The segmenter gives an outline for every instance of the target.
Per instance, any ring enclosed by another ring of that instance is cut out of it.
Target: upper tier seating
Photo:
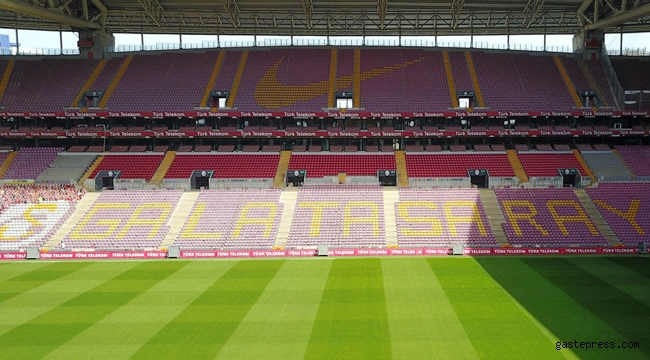
[[[241,51],[226,51],[224,60],[221,66],[216,80],[213,86],[212,91],[223,91],[231,89],[234,81],[241,56]]]
[[[290,247],[313,247],[324,244],[336,247],[386,246],[383,197],[383,189],[378,186],[346,186],[342,187],[332,186],[305,186],[299,190],[287,244]]]
[[[502,208],[506,221],[502,226],[510,243],[514,245],[569,245],[573,244],[590,245],[604,245],[608,243],[595,226],[572,189],[568,188],[552,188],[548,189],[495,189],[495,193]]]
[[[602,183],[596,188],[587,188],[586,190],[596,207],[618,237],[623,243],[635,246],[640,242],[648,242],[650,231],[650,183],[644,183],[624,184],[606,183]]]
[[[634,173],[638,177],[650,177],[650,147],[646,146],[622,146],[617,148],[618,153],[619,153],[628,166]]]
[[[169,230],[168,221],[183,193],[182,191],[168,190],[164,191],[113,191],[103,192],[63,241],[67,248],[80,249],[150,249],[159,247]]]
[[[107,103],[106,107],[112,111],[193,111],[195,107],[199,106],[209,78],[217,58],[218,52],[209,51],[202,53],[165,53],[158,55],[138,55],[134,56],[124,75]]]
[[[150,181],[165,156],[156,154],[157,155],[110,155],[104,156],[104,158],[93,172],[89,178],[93,180],[99,172],[105,170],[121,170],[120,178],[125,179],[145,179],[146,181]]]
[[[206,155],[177,155],[166,173],[165,178],[176,179],[184,179],[189,178],[194,170],[214,170],[213,178],[274,178],[280,158],[279,154],[258,153],[260,154],[214,154]]]
[[[331,51],[327,49],[274,49],[263,51],[250,51],[235,103],[237,108],[253,111],[268,111],[272,109],[283,111],[320,111],[327,106],[330,56]]]
[[[3,179],[36,179],[55,159],[58,153],[63,151],[63,148],[53,147],[42,147],[38,148],[21,148],[3,177]]]
[[[604,68],[602,63],[598,61],[593,61],[585,61],[596,83],[600,89],[604,96],[608,106],[613,108],[617,108],[616,100],[611,87]]]
[[[77,203],[85,192],[70,185],[21,185],[19,186],[0,186],[0,225],[3,229],[3,237],[0,243],[0,250],[24,250],[30,247],[42,247],[74,211]],[[37,222],[28,222],[24,219],[28,213]]]
[[[519,153],[518,156],[524,169],[528,176],[537,177],[559,176],[557,169],[562,168],[577,168],[583,177],[587,175],[587,171],[583,168],[578,160],[573,153],[559,153],[555,154],[541,153]]]
[[[206,190],[201,192],[174,245],[184,248],[204,249],[209,248],[271,248],[275,241],[283,210],[283,204],[279,202],[282,189],[238,189],[236,190]]]
[[[203,52],[169,52],[161,54],[135,55],[106,104],[106,110],[132,112],[164,111],[169,112],[193,111],[200,103],[206,89],[231,91],[243,51],[227,51],[215,82],[207,84],[220,52],[211,50]],[[240,111],[289,111],[311,112],[322,111],[328,104],[331,49],[315,48],[275,48],[250,50],[233,107]],[[366,111],[446,111],[452,106],[441,51],[416,48],[369,49],[361,49],[360,104]],[[498,111],[565,111],[573,109],[575,105],[552,57],[546,54],[471,51],[473,60],[486,107]],[[0,102],[9,111],[61,112],[72,103],[98,64],[98,60],[48,58],[41,60],[18,60],[14,69],[4,97]],[[354,49],[342,48],[338,50],[335,90],[340,91],[353,91]],[[464,52],[451,50],[450,59],[457,90],[474,90]],[[109,59],[91,86],[92,90],[107,91],[127,57]],[[611,107],[616,105],[600,62],[586,62]],[[562,59],[576,88],[586,86],[572,58]],[[6,61],[0,61],[0,72],[6,67]]]
[[[595,90],[589,85],[588,81],[583,73],[579,63],[575,59],[567,57],[560,57],[564,67],[572,83],[574,90],[578,92],[586,90]]]
[[[519,111],[540,110],[544,111],[573,109],[575,105],[555,63],[551,56],[533,56],[529,54],[512,52],[506,53],[490,53],[477,51],[472,54],[479,82],[486,106],[492,110],[507,111]]]
[[[433,155],[425,154],[406,154],[406,163],[408,176],[416,178],[443,177],[467,177],[467,170],[472,169],[488,169],[490,176],[501,177],[514,177],[515,173],[505,153],[485,154],[453,154],[446,153]]]
[[[335,176],[341,173],[345,173],[349,176],[375,176],[378,170],[391,169],[395,169],[396,166],[394,154],[390,153],[388,154],[356,155],[340,155],[320,154],[316,155],[312,154],[293,154],[290,159],[289,170],[307,170],[307,177],[318,178],[328,176]]]
[[[75,98],[98,64],[99,60],[53,58],[38,60],[20,60],[16,62],[4,96],[1,101],[7,111],[17,111],[62,112],[66,107],[70,107]]]
[[[420,49],[362,49],[361,53],[361,106],[369,111],[412,111],[445,110],[451,106],[451,101],[445,75],[442,53],[438,52],[425,51]]]
[[[480,199],[478,189],[443,189],[401,188],[399,192],[400,200],[395,206],[395,213],[399,246],[449,246],[453,243],[461,243],[468,246],[485,245],[496,245],[496,241]]]
[[[35,182],[60,183],[68,183],[72,180],[75,182],[79,180],[95,159],[96,155],[71,154],[61,153],[37,178]]]
[[[610,150],[608,151],[588,151],[580,152],[583,158],[597,178],[607,180],[632,180],[633,175],[621,160],[619,156]]]
[[[449,51],[449,57],[450,59],[455,86],[457,91],[475,91],[472,81],[468,66],[466,57],[465,56],[465,52],[461,51]],[[475,106],[478,104],[474,104]]]
[[[650,90],[650,64],[647,58],[643,57],[619,57],[611,57],[611,64],[615,71],[619,81],[624,90]]]

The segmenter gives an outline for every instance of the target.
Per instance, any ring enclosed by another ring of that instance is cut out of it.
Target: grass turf
[[[552,359],[557,358],[642,359],[650,357],[650,257],[598,257],[496,258],[389,258],[220,261],[24,262],[0,263],[0,359],[128,359],[431,359],[435,358],[466,359]],[[639,349],[556,349],[556,342],[639,342]]]

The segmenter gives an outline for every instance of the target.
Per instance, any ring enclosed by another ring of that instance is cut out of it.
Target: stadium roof
[[[537,34],[576,34],[582,29],[631,32],[650,31],[650,0],[387,0],[0,0],[0,27],[49,30],[89,28],[96,29],[103,28],[116,33],[166,33],[244,35],[346,36],[498,35]]]

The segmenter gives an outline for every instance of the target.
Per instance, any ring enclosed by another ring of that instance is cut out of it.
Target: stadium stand
[[[612,151],[583,151],[580,153],[596,177],[601,181],[605,180],[610,181],[632,180],[633,176],[634,176],[623,162],[622,162],[620,157]]]
[[[100,195],[88,211],[65,238],[64,243],[67,247],[75,249],[150,249],[157,248],[170,228],[167,223],[179,200],[183,191],[167,190],[165,191],[126,191],[104,192]]]
[[[71,185],[32,185],[20,185],[0,186],[0,231],[0,250],[24,250],[29,247],[39,247],[46,243],[53,234],[74,211],[76,204],[85,193]],[[26,217],[34,221],[25,221]]]
[[[598,87],[598,91],[604,96],[604,100],[609,107],[616,108],[616,100],[612,90],[604,68],[601,62],[593,60],[588,60],[590,61],[585,61],[587,67],[592,75],[595,82]]]
[[[63,151],[63,148],[53,147],[46,147],[34,148],[26,147],[19,150],[17,155],[4,175],[2,179],[36,179],[56,158],[58,153]]]
[[[145,179],[146,181],[150,181],[165,156],[156,154],[157,155],[112,155],[104,156],[104,158],[91,174],[89,178],[93,179],[100,171],[107,170],[121,170],[120,178],[125,179]]]
[[[597,187],[591,188],[587,188],[586,191],[600,213],[607,222],[618,237],[625,243],[634,246],[641,242],[647,242],[650,229],[650,183],[602,183]]]
[[[194,53],[165,53],[158,55],[135,55],[124,75],[108,101],[106,107],[113,111],[191,111],[199,104],[207,82],[219,52],[210,51]],[[178,91],[181,87],[184,91]]]
[[[412,178],[445,177],[467,177],[467,170],[472,169],[488,169],[490,176],[501,177],[514,177],[515,173],[509,161],[507,154],[503,153],[487,154],[462,154],[444,153],[432,155],[428,154],[410,154],[406,153],[406,161],[408,176]]]
[[[99,60],[45,58],[40,60],[21,60],[17,61],[12,73],[10,80],[1,102],[7,111],[33,111],[48,112],[61,111],[70,106],[77,94],[98,64]]]
[[[650,178],[650,147],[646,146],[622,146],[617,148],[617,151],[627,165],[639,179],[647,178],[646,179]]]
[[[548,56],[534,56],[523,53],[490,53],[477,51],[472,53],[473,58],[486,106],[493,110],[516,111],[524,111],[532,109],[539,110],[562,110],[573,109],[575,105],[556,66],[552,57]]]
[[[574,154],[568,153],[559,153],[555,154],[551,153],[546,153],[520,152],[518,156],[525,170],[529,177],[539,177],[558,176],[558,168],[576,168],[580,172],[582,176],[587,176],[589,172],[585,169],[582,166]]]
[[[353,154],[355,155],[323,154],[316,155],[310,154],[293,154],[290,160],[289,167],[290,170],[298,169],[307,171],[307,177],[315,178],[319,178],[327,176],[335,176],[341,173],[345,173],[349,176],[376,176],[377,170],[388,169],[395,169],[396,166],[394,154],[391,153],[387,154],[377,154],[367,155]]]
[[[190,215],[185,222],[185,224],[174,245],[184,248],[198,249],[215,248],[255,248],[260,249],[272,247],[276,238],[279,224],[282,216],[283,204],[279,202],[282,189],[238,189],[236,190],[207,190],[201,191]]]
[[[418,49],[401,49],[397,50],[377,49],[362,49],[361,54],[361,106],[367,110],[374,111],[423,111],[439,109],[446,109],[450,107],[451,101],[447,87],[442,56],[440,52],[428,52]]]
[[[454,243],[459,243],[469,246],[480,246],[485,245],[496,246],[496,241],[490,226],[477,189],[441,189],[401,188],[399,192],[399,201],[395,206],[395,214],[397,223],[398,243],[400,247],[419,246],[449,246]]]
[[[272,154],[263,153],[259,154],[223,154],[197,155],[179,154],[175,158],[165,177],[171,179],[185,179],[189,178],[194,170],[214,170],[213,178],[274,178],[280,157],[280,154]]]
[[[70,154],[60,153],[50,165],[36,178],[36,182],[41,183],[64,183],[77,182],[82,176],[95,159],[97,155]]]
[[[287,111],[318,111],[327,106],[330,51],[326,49],[275,49],[263,51],[250,51],[242,78],[235,104],[237,108],[255,111],[267,111],[273,109]]]
[[[514,245],[605,245],[607,242],[581,204],[573,189],[567,188],[549,188],[547,189],[495,189],[496,195],[503,210],[506,221],[503,228],[510,243]]]
[[[318,245],[327,245],[341,247],[378,246],[386,246],[384,223],[383,191],[381,187],[357,186],[351,185],[342,187],[322,186],[312,186],[304,187],[299,190],[287,244],[290,247],[312,247]]]

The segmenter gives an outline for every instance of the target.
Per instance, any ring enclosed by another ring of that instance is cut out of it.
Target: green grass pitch
[[[0,263],[0,359],[396,359],[650,359],[650,257],[593,257],[468,258],[381,258],[191,261],[14,262]],[[617,345],[612,348],[555,348],[559,342],[604,342]],[[641,347],[630,350],[616,347],[623,342],[637,342]]]

